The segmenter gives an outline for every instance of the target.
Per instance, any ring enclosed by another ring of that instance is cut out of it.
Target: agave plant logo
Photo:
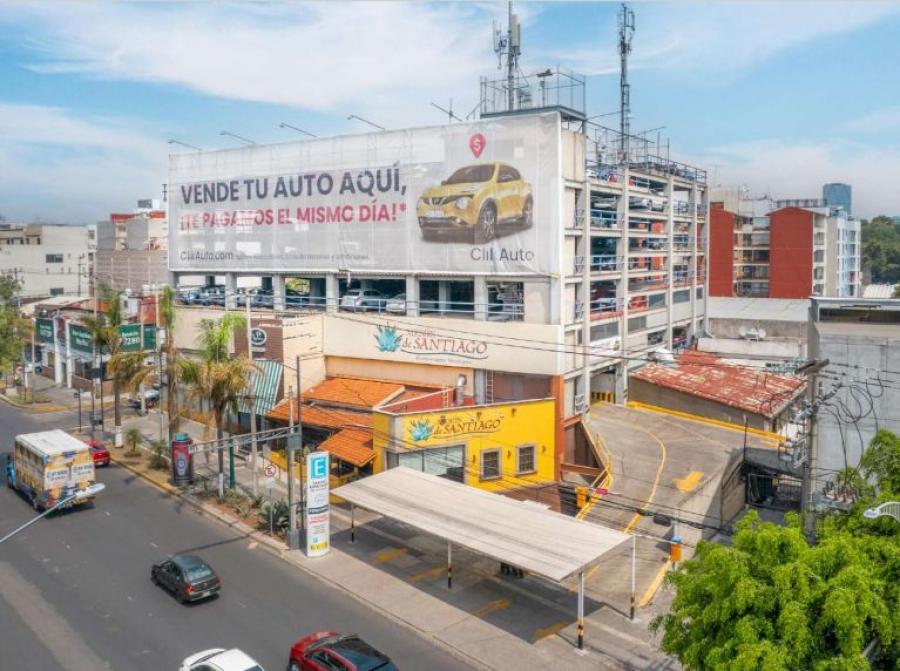
[[[377,349],[382,352],[396,352],[401,346],[403,338],[395,327],[387,326],[377,326],[377,335],[375,335]]]
[[[420,419],[411,422],[408,428],[411,440],[418,442],[426,440],[431,437],[434,431],[434,426],[428,419]]]

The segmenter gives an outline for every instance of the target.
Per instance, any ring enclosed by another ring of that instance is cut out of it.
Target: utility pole
[[[830,363],[829,359],[820,360],[814,357],[810,362],[799,368],[798,374],[807,375],[807,396],[809,415],[809,427],[808,444],[803,476],[802,493],[805,532],[808,538],[813,538],[815,531],[817,454],[818,448],[818,417],[821,395],[816,375]],[[810,349],[817,349],[814,340],[810,339]],[[818,354],[817,351],[810,354]]]
[[[159,285],[153,284],[155,308],[155,345],[158,367],[158,378],[159,382],[158,407],[157,407],[159,422],[159,439],[160,443],[166,442],[165,432],[164,428],[162,399],[163,381],[162,352],[160,333],[160,307],[159,302],[160,298]]]
[[[301,523],[301,529],[305,529],[305,479],[303,475],[303,470],[305,463],[305,455],[303,447],[302,408],[301,366],[301,356],[297,354],[295,368],[297,391],[298,408],[296,429],[298,437],[297,442],[301,451],[300,480],[300,501]]]
[[[251,388],[247,398],[247,404],[250,422],[251,443],[252,494],[255,498],[258,494],[258,455],[255,399],[252,390],[252,372],[250,382]],[[245,294],[246,314],[246,333],[248,353],[248,358],[252,364],[253,358],[251,314],[251,306],[250,295],[249,292]]]

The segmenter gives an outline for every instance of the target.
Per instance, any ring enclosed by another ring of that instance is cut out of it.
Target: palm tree
[[[231,357],[228,348],[234,329],[245,326],[246,322],[243,316],[236,313],[226,313],[220,320],[203,319],[200,323],[200,359],[183,359],[178,362],[180,380],[191,387],[191,395],[209,404],[216,430],[219,479],[219,497],[224,497],[224,450],[223,439],[225,414],[227,410],[237,412],[239,398],[245,394],[251,373],[256,368],[246,356]]]
[[[126,454],[129,456],[133,456],[137,454],[137,448],[140,443],[143,442],[143,436],[138,428],[134,427],[128,429],[125,435],[125,441],[129,446],[129,450]]]
[[[122,343],[122,337],[119,328],[124,322],[124,314],[121,302],[121,292],[113,291],[107,284],[99,284],[98,289],[98,295],[95,299],[106,305],[106,311],[82,317],[81,324],[90,332],[95,346],[101,358],[105,354],[109,354],[111,359],[116,357],[121,351]],[[115,445],[119,448],[122,444],[121,399],[121,385],[126,379],[125,371],[121,370],[117,373],[108,369],[112,374],[114,401]]]

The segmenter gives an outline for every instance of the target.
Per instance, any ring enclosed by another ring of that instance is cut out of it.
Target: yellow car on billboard
[[[470,232],[476,243],[483,243],[495,238],[500,228],[513,224],[520,228],[530,228],[533,224],[534,203],[530,184],[524,180],[518,170],[510,165],[498,161],[461,167],[438,186],[431,187],[422,193],[417,205],[417,217],[424,238],[457,231]]]

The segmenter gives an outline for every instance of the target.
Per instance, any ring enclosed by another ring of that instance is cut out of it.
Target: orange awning
[[[326,451],[334,457],[357,467],[362,467],[374,460],[375,455],[372,445],[372,432],[364,429],[349,428],[343,429],[331,436],[320,444],[317,449],[321,451]]]

